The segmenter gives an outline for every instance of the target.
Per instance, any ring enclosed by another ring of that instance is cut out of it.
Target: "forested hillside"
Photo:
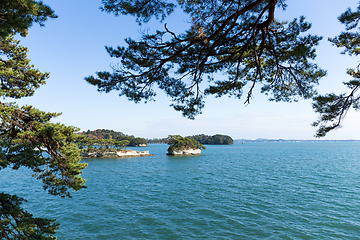
[[[90,130],[79,133],[79,134],[84,135],[88,138],[94,140],[99,139],[121,141],[127,140],[130,143],[126,145],[128,146],[146,146],[148,145],[147,140],[143,138],[135,137],[132,135],[127,135],[121,132],[117,132],[112,130],[102,129],[96,129],[98,130],[90,131]]]
[[[196,140],[200,143],[202,144],[213,145],[230,145],[234,143],[233,139],[230,136],[226,135],[217,134],[212,136],[203,134],[199,134],[199,135],[188,136],[186,137],[191,138]],[[148,139],[148,142],[151,143],[167,143],[167,138],[157,138],[153,139]]]
[[[200,143],[202,144],[213,145],[229,145],[233,144],[234,141],[233,140],[230,136],[226,135],[217,134],[212,136],[202,134],[198,135],[190,136],[190,138],[192,138],[196,140]]]

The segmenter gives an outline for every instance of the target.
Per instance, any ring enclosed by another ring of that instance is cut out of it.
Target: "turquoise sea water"
[[[152,145],[137,150],[148,150],[156,156],[150,157],[115,159],[85,159],[89,165],[82,176],[88,180],[86,189],[73,194],[73,199],[64,199],[46,194],[42,189],[41,184],[29,176],[32,173],[25,169],[17,171],[0,170],[0,192],[15,193],[29,201],[24,206],[37,216],[56,218],[61,225],[57,235],[59,240],[64,239],[360,239],[360,143],[321,143],[236,143],[230,146],[208,146],[201,156],[181,157],[165,156],[167,145]]]

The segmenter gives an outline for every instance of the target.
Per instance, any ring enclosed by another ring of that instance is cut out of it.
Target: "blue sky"
[[[140,137],[151,138],[165,137],[170,134],[193,135],[202,133],[211,135],[217,133],[230,135],[234,138],[243,138],[252,139],[261,138],[314,139],[315,129],[310,124],[318,118],[311,108],[311,101],[301,101],[297,103],[278,103],[270,102],[257,90],[250,105],[244,106],[244,100],[225,97],[220,98],[208,97],[202,115],[197,116],[195,120],[189,120],[169,106],[172,100],[159,91],[155,102],[135,104],[124,97],[119,97],[117,91],[106,94],[97,92],[96,88],[85,82],[84,78],[93,74],[97,71],[110,70],[110,64],[117,64],[116,60],[109,57],[103,46],[114,46],[123,45],[126,37],[139,38],[141,29],[151,32],[164,26],[153,20],[148,25],[138,26],[131,16],[116,16],[100,12],[101,0],[65,0],[59,1],[43,0],[54,9],[59,18],[47,21],[44,28],[34,25],[26,38],[20,38],[22,45],[29,48],[29,57],[37,68],[45,72],[50,72],[50,77],[45,85],[40,88],[33,97],[16,101],[21,105],[32,105],[44,111],[64,113],[54,121],[78,127],[82,130],[111,129]],[[339,54],[340,50],[334,47],[326,39],[338,35],[344,28],[336,18],[349,7],[356,8],[357,0],[332,0],[326,1],[294,0],[287,0],[288,6],[287,11],[277,10],[276,17],[282,20],[289,20],[304,15],[313,25],[310,33],[325,36],[317,50],[318,57],[316,61],[320,67],[328,71],[327,77],[323,78],[318,88],[319,93],[334,92],[338,93],[346,90],[341,82],[349,80],[345,69],[358,65],[358,58]],[[358,123],[360,113],[350,110],[340,130],[329,133],[325,139],[359,139],[360,127]],[[179,12],[166,20],[168,28],[177,33],[187,27],[186,18]]]

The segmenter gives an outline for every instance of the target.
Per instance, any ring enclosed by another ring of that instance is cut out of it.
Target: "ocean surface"
[[[208,146],[201,156],[180,157],[166,156],[167,144],[155,144],[136,150],[148,150],[156,156],[118,159],[84,159],[90,165],[84,170],[83,177],[87,179],[87,188],[73,194],[73,199],[66,199],[52,196],[43,191],[41,183],[31,177],[31,171],[24,169],[13,171],[7,169],[0,171],[0,191],[19,195],[29,201],[23,206],[37,217],[56,218],[61,225],[57,234],[58,240],[67,239],[208,239],[360,239],[360,142],[318,142],[314,143],[238,143],[228,146]]]

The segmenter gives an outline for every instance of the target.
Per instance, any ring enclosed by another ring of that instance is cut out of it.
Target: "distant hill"
[[[132,135],[127,135],[121,132],[117,132],[112,130],[100,129],[96,129],[98,130],[90,131],[91,130],[81,132],[78,134],[84,135],[88,138],[95,140],[98,139],[106,139],[110,140],[112,139],[118,141],[128,140],[129,142],[130,143],[126,146],[147,146],[148,144],[147,140],[144,138],[135,137]]]
[[[151,144],[159,144],[163,143],[162,144],[166,143],[166,139],[168,138],[155,138],[151,139],[147,139],[147,142]]]
[[[235,142],[234,141],[230,136],[226,135],[217,134],[212,136],[201,134],[200,135],[188,136],[198,141],[199,143],[209,145],[231,145]]]
[[[234,141],[230,136],[226,135],[217,134],[212,136],[203,134],[199,134],[199,135],[188,136],[186,137],[191,138],[197,140],[199,143],[207,145],[229,145],[233,144]],[[153,139],[147,139],[148,143],[166,143],[167,138],[155,138]]]

